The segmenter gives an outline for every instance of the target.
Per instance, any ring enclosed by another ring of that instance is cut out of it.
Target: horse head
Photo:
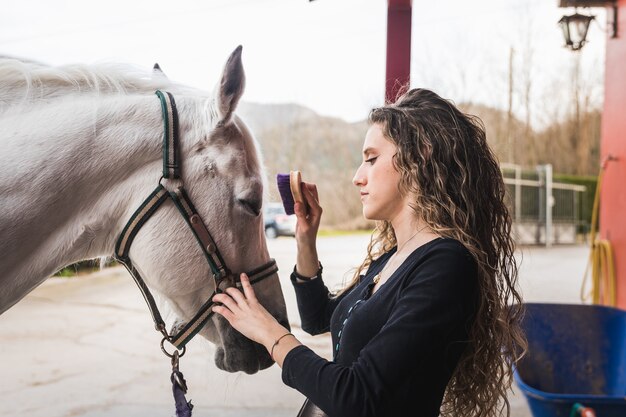
[[[228,269],[236,276],[242,272],[251,270],[269,261],[261,214],[264,192],[264,175],[261,157],[251,132],[235,112],[245,87],[245,77],[241,59],[241,46],[231,54],[225,65],[220,79],[211,96],[207,97],[186,94],[176,95],[176,104],[179,114],[181,178],[176,180],[161,180],[167,189],[173,189],[182,184],[215,243]],[[142,227],[129,250],[133,265],[141,274],[150,288],[167,300],[180,322],[188,322],[211,296],[215,290],[215,282],[204,252],[172,201],[168,200]],[[219,368],[230,372],[241,371],[251,374],[270,366],[273,362],[266,350],[237,332],[220,315],[213,315],[198,333],[216,345],[215,363]],[[286,308],[277,273],[253,285],[258,299],[279,322],[288,327]]]

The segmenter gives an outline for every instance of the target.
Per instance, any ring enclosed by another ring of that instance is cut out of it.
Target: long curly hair
[[[485,417],[511,415],[507,395],[512,382],[512,367],[525,353],[527,345],[520,323],[523,312],[521,308],[522,297],[517,288],[518,268],[514,257],[515,245],[511,234],[512,220],[505,202],[505,186],[497,159],[487,144],[484,126],[478,117],[462,113],[453,103],[426,89],[413,89],[398,98],[395,103],[373,109],[369,116],[369,123],[380,125],[386,138],[397,146],[397,152],[393,159],[394,166],[401,175],[399,187],[401,193],[412,192],[416,197],[412,209],[437,235],[458,240],[470,251],[478,266],[479,300],[477,314],[469,335],[469,342],[447,387],[441,410],[442,416]],[[367,256],[344,291],[357,284],[360,276],[375,259],[396,246],[396,237],[390,221],[379,221],[371,237]],[[512,309],[509,303],[518,307]]]

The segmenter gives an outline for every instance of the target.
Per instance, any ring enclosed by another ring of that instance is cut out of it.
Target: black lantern
[[[562,29],[565,40],[565,46],[570,48],[575,51],[580,50],[585,43],[590,22],[596,17],[594,16],[589,16],[580,14],[576,12],[575,14],[568,16],[563,16],[558,22]]]
[[[612,14],[611,30],[610,34],[611,38],[616,38],[618,35],[618,7],[617,0],[559,0],[559,7],[564,8],[575,7],[573,8],[582,7],[586,8],[595,7],[611,8],[613,13]],[[570,19],[576,16],[580,16],[590,22],[595,17],[591,16],[582,16],[577,14],[570,16],[564,16],[559,23],[561,26],[565,25],[569,25],[569,28],[563,27],[564,35],[566,39],[566,46],[570,47],[574,50],[580,49],[583,45],[585,40],[585,36],[582,37],[583,42],[576,48],[572,47],[575,45],[574,39],[568,36],[573,32],[565,32],[566,30],[570,30],[573,28],[567,23],[567,19]],[[588,29],[589,22],[585,25]]]

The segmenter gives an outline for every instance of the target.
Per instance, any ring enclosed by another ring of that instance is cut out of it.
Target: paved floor
[[[123,269],[111,268],[83,278],[73,279],[51,278],[0,318],[0,417],[87,417],[122,416],[126,417],[171,416],[173,412],[169,381],[169,364],[158,348],[159,339],[139,291]],[[283,385],[280,379],[280,369],[276,366],[252,376],[221,372],[213,364],[213,347],[203,340],[193,340],[181,364],[190,388],[189,396],[195,405],[194,416],[294,417],[303,399],[299,393]],[[549,248],[526,248],[521,251],[521,286],[527,301],[578,303],[582,275],[585,268],[588,249],[585,245]],[[320,238],[319,248],[329,286],[338,286],[351,275],[345,271],[358,264],[368,242],[366,235]],[[325,357],[330,357],[329,336],[310,337],[300,330],[294,295],[287,278],[295,259],[295,242],[288,237],[269,241],[270,254],[277,259],[294,333],[306,344]],[[521,395],[511,394],[512,417],[529,417],[530,413]]]

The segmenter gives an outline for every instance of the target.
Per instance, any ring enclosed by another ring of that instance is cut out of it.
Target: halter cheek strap
[[[163,342],[167,340],[183,354],[186,345],[200,330],[212,315],[213,296],[221,291],[221,284],[242,287],[238,277],[233,275],[224,262],[215,242],[194,206],[183,186],[171,192],[160,183],[132,215],[123,229],[116,243],[114,258],[125,266],[138,286],[150,310],[156,329],[164,335],[161,346],[165,354],[172,357],[163,347]],[[141,228],[167,199],[171,199],[191,229],[210,267],[214,282],[214,291],[208,299],[189,322],[177,328],[175,334],[169,335],[152,294],[130,259],[129,252],[134,239]],[[164,124],[163,151],[163,179],[181,179],[179,153],[178,115],[174,98],[169,92],[155,91],[160,101]],[[278,270],[274,258],[268,262],[248,272],[251,284],[255,284],[275,274]]]
[[[230,275],[213,239],[183,187],[179,187],[175,191],[170,193],[171,198],[193,232],[211,268],[214,277],[223,278]]]

